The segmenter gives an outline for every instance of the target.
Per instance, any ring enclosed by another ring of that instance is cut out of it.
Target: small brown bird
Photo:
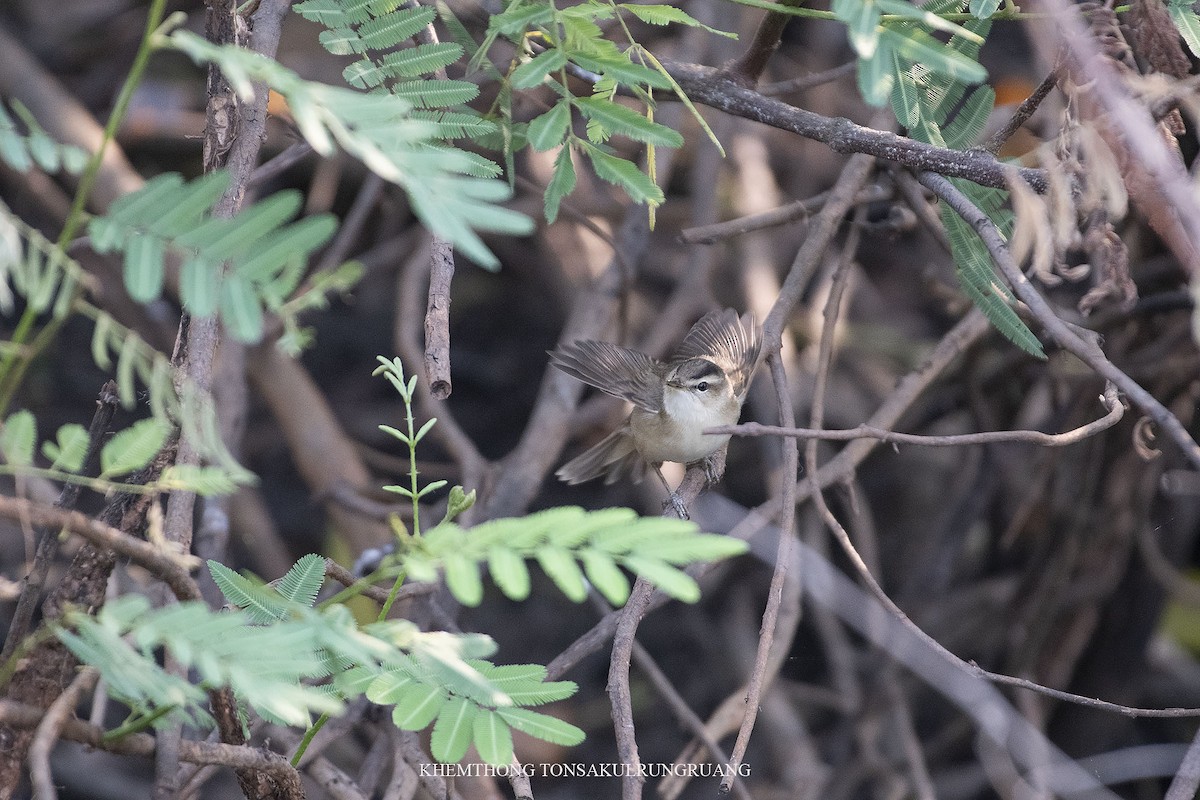
[[[596,445],[561,468],[555,474],[570,485],[604,476],[607,485],[627,475],[636,482],[643,479],[647,465],[652,466],[670,495],[670,501],[681,518],[688,518],[685,507],[669,486],[659,467],[664,460],[686,464],[703,462],[710,482],[718,480],[711,457],[730,440],[729,434],[704,434],[706,428],[736,424],[760,354],[761,340],[751,314],[740,318],[733,309],[709,312],[693,326],[669,361],[661,362],[642,353],[607,342],[585,340],[562,346],[550,353],[550,364],[599,390],[631,402],[635,407],[625,424]]]

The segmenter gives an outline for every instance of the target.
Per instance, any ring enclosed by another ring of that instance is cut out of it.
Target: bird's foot
[[[686,520],[690,519],[685,504],[675,491],[669,493],[669,499],[663,502],[663,510],[673,510],[676,515],[679,519]]]
[[[706,485],[710,486],[714,485],[720,481],[725,471],[726,463],[726,450],[723,448],[706,457],[700,462],[706,479]]]

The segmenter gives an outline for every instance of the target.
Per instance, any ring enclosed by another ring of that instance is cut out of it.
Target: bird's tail
[[[634,482],[638,482],[645,476],[646,464],[634,446],[633,441],[626,427],[622,427],[612,433],[596,445],[561,467],[555,474],[560,480],[573,485],[604,476],[606,484],[612,484],[626,475],[630,476]]]

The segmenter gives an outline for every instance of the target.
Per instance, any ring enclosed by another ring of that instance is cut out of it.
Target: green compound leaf
[[[1168,5],[1168,11],[1175,25],[1188,48],[1194,56],[1200,57],[1200,21],[1192,7],[1192,3],[1173,0]]]
[[[448,552],[445,557],[444,563],[447,585],[454,597],[468,607],[477,607],[483,600],[483,586],[476,562],[458,553]]]
[[[189,491],[206,497],[230,494],[236,490],[237,485],[226,471],[218,467],[183,464],[176,464],[166,467],[159,479],[155,482],[155,486],[164,491]]]
[[[275,587],[277,592],[287,601],[311,607],[325,580],[325,558],[315,554],[307,554],[298,560],[280,580]]]
[[[544,572],[548,575],[568,598],[575,602],[582,602],[587,597],[587,588],[584,576],[570,552],[559,547],[545,546],[537,551],[537,559]]]
[[[550,73],[566,67],[567,59],[563,49],[553,48],[545,51],[519,66],[512,74],[510,78],[513,88],[520,90],[531,89],[541,84]]]
[[[665,25],[673,23],[681,24],[691,27],[698,27],[717,35],[732,39],[738,39],[737,34],[713,28],[702,23],[681,9],[670,5],[656,4],[642,5],[623,3],[618,6],[631,13],[644,22],[655,25]]]

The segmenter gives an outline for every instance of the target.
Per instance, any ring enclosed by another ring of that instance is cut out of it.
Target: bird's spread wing
[[[709,312],[693,326],[672,357],[672,361],[700,357],[711,360],[724,370],[731,380],[735,395],[742,396],[746,391],[760,355],[761,343],[758,327],[752,315],[748,314],[740,318],[733,309]]]
[[[627,400],[648,411],[658,412],[662,405],[662,364],[642,353],[607,342],[584,340],[561,346],[550,353],[550,363],[566,373],[606,393]]]

